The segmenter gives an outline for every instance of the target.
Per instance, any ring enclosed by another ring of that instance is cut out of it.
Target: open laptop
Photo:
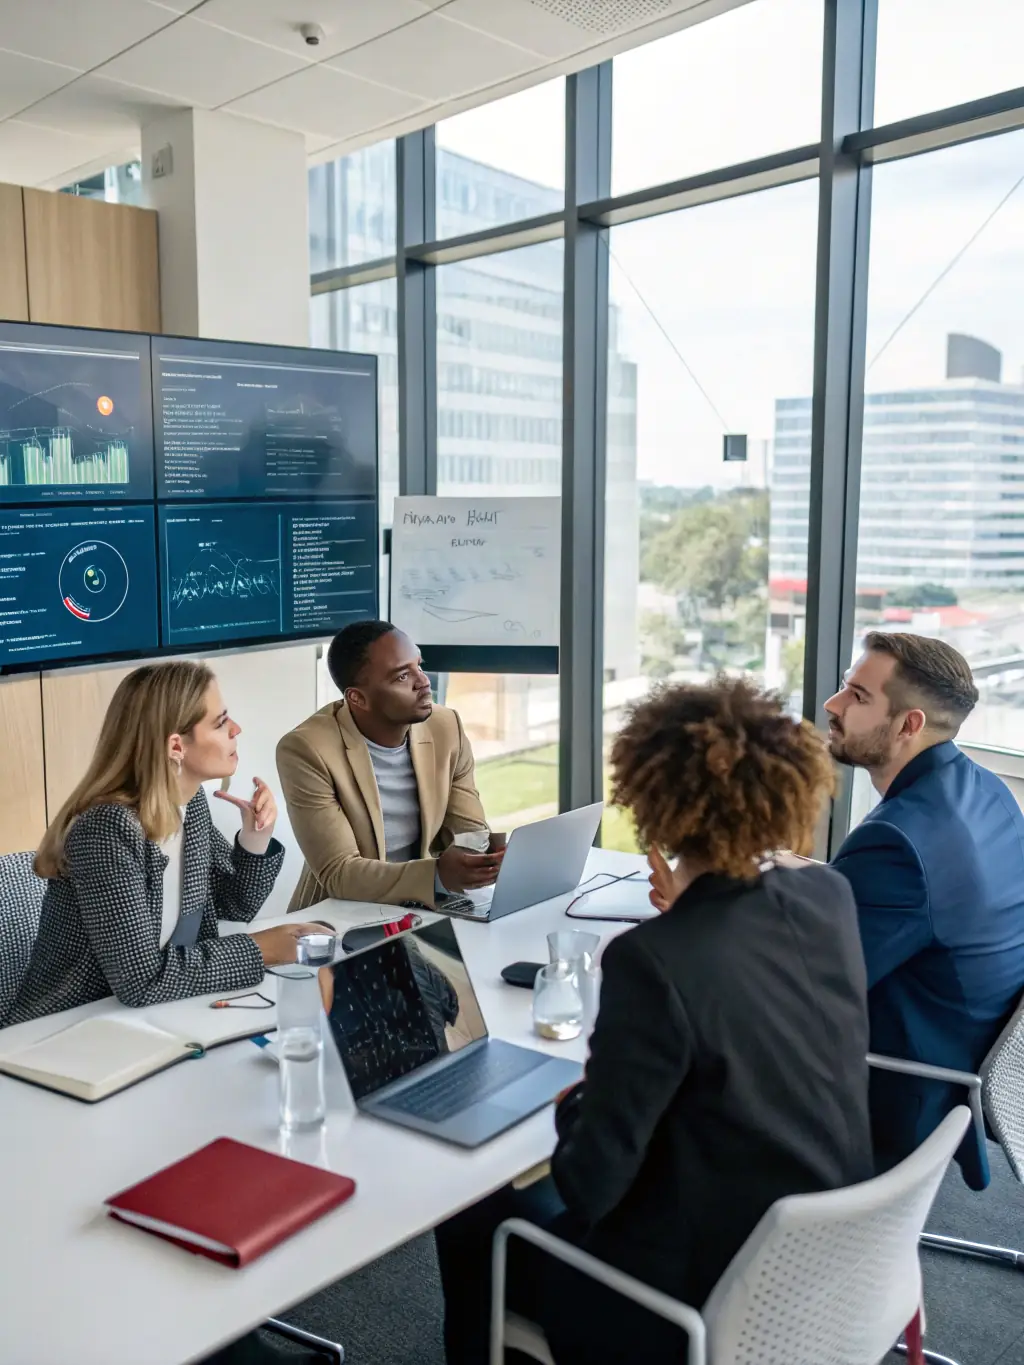
[[[327,1013],[330,1031],[358,1107],[371,1115],[469,1148],[478,1146],[551,1103],[563,1089],[581,1079],[582,1067],[577,1063],[490,1038],[450,920],[443,919],[343,958],[332,966],[333,994]]]
[[[438,898],[436,908],[439,912],[484,922],[489,922],[536,904],[573,891],[579,886],[603,813],[603,801],[514,829],[509,836],[506,851],[498,877],[493,886],[452,898]]]

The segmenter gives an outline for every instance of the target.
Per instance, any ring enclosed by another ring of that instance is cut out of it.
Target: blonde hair
[[[106,803],[128,807],[136,812],[147,838],[157,841],[170,837],[180,825],[178,780],[167,753],[167,742],[173,734],[188,735],[206,713],[206,692],[214,677],[206,665],[184,660],[139,667],[121,681],[108,707],[92,759],[84,775],[45,832],[35,856],[34,869],[41,878],[60,877],[65,870],[64,847],[68,830],[77,816],[97,804]]]

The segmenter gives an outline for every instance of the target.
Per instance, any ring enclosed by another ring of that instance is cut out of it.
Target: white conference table
[[[103,1200],[221,1135],[279,1151],[276,1068],[250,1041],[237,1041],[170,1069],[92,1107],[0,1075],[0,1361],[5,1365],[176,1365],[200,1358],[310,1295],[441,1222],[546,1159],[554,1147],[554,1127],[550,1107],[477,1150],[469,1152],[347,1110],[331,1112],[321,1136],[302,1135],[289,1150],[295,1158],[320,1163],[357,1181],[352,1200],[241,1271],[224,1268],[107,1217]],[[499,970],[514,960],[547,960],[545,934],[556,928],[592,929],[606,940],[627,926],[615,923],[582,923],[564,915],[570,897],[561,897],[487,925],[456,921],[458,937],[491,1034],[583,1061],[585,1042],[546,1043],[531,1031],[530,992],[503,984]],[[3,1031],[5,1052],[88,1015],[120,1008],[110,999]],[[380,907],[328,900],[307,913],[343,926],[381,918]],[[628,872],[643,866],[636,856],[593,850],[585,875]],[[607,891],[601,901],[612,907],[615,893]]]

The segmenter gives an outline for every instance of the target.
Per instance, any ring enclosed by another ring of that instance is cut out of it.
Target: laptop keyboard
[[[513,1051],[499,1050],[485,1047],[440,1070],[387,1101],[387,1107],[432,1122],[440,1123],[491,1096],[545,1062],[547,1056],[524,1049]]]

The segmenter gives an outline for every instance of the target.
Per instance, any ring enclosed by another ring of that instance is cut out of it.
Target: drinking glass
[[[596,934],[577,930],[562,930],[547,934],[549,953],[549,959],[552,963],[556,962],[575,963],[586,954],[593,960],[600,945],[600,936]]]
[[[598,934],[575,930],[560,930],[547,935],[551,963],[561,963],[567,966],[574,972],[578,991],[583,1005],[583,1022],[588,1034],[594,1025],[598,1013],[601,974],[595,958],[601,942]]]
[[[279,1061],[280,1097],[279,1121],[282,1129],[292,1131],[315,1127],[324,1121],[326,1110],[323,1061],[322,1004],[317,973],[306,965],[276,968],[278,1025],[277,1045]]]
[[[576,971],[570,964],[559,961],[542,967],[536,976],[533,995],[533,1019],[535,1031],[542,1037],[560,1041],[570,1040],[579,1036],[585,1023],[583,1001],[578,987]]]

